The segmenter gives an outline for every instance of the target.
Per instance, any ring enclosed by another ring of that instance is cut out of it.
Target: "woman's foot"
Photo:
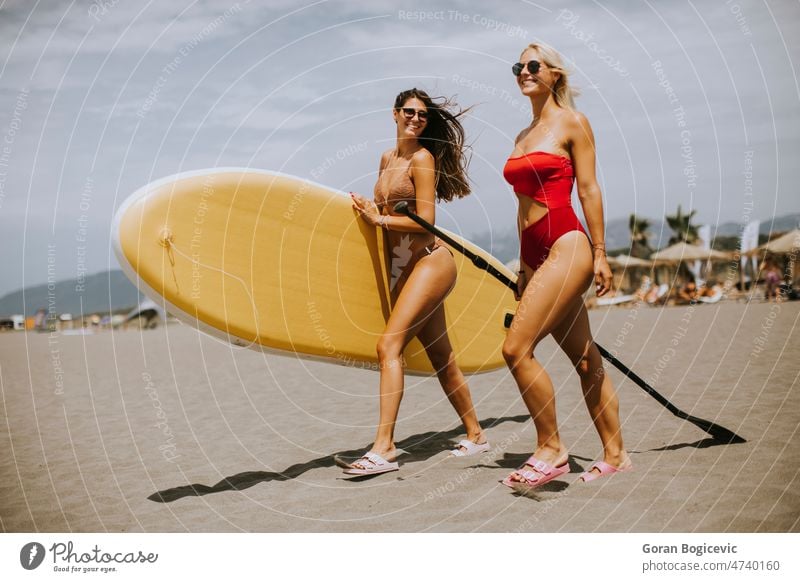
[[[615,473],[629,471],[633,469],[633,465],[625,450],[616,455],[606,455],[603,460],[593,464],[589,471],[582,474],[580,479],[585,482],[591,481]]]
[[[488,441],[478,444],[466,439],[459,441],[457,448],[450,450],[450,457],[469,457],[479,455],[490,451],[491,447]]]
[[[383,451],[383,454],[377,453],[374,448],[364,453],[361,457],[344,468],[344,473],[350,475],[374,475],[399,470],[399,463],[397,463],[396,458],[398,451],[394,449],[387,451]]]
[[[568,453],[567,449],[555,449],[540,447],[527,460],[524,465],[509,475],[502,483],[512,488],[516,485],[528,487],[538,487],[556,478],[569,472]]]
[[[481,432],[471,435],[468,434],[466,439],[459,441],[458,446],[451,451],[451,455],[460,457],[465,456],[470,456],[484,452],[489,450],[488,442],[482,430]],[[482,449],[478,451],[475,446]],[[472,444],[466,444],[465,441]]]

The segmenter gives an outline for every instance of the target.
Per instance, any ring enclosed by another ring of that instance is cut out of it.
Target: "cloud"
[[[247,2],[236,2],[229,5],[210,3],[186,2],[182,5],[176,2],[150,2],[146,4],[109,0],[96,0],[89,3],[40,3],[27,15],[18,14],[0,27],[0,34],[8,35],[21,29],[20,39],[12,46],[11,55],[22,60],[37,60],[45,54],[50,58],[68,57],[80,48],[81,52],[106,54],[110,51],[144,52],[149,51],[174,52],[190,39],[198,35],[220,38],[237,34],[247,21]]]
[[[0,8],[0,139],[12,119],[15,99],[22,88],[30,89],[29,104],[12,149],[13,162],[0,212],[52,209],[60,191],[59,208],[70,210],[90,171],[95,182],[97,223],[108,219],[111,207],[146,181],[181,170],[218,164],[266,167],[305,175],[344,145],[367,142],[369,148],[326,172],[323,181],[370,191],[379,152],[392,144],[394,130],[388,111],[397,91],[416,85],[436,94],[455,95],[461,105],[477,105],[465,122],[475,152],[471,172],[475,197],[446,207],[453,222],[464,233],[512,223],[515,200],[500,171],[517,132],[530,121],[530,106],[520,95],[508,67],[526,43],[539,39],[558,47],[574,65],[573,80],[585,90],[577,105],[590,118],[598,144],[601,178],[609,217],[625,215],[632,209],[655,218],[688,196],[674,110],[651,65],[659,58],[686,112],[703,193],[693,198],[702,220],[740,218],[743,149],[754,147],[763,208],[797,209],[797,201],[777,186],[797,182],[798,87],[795,63],[800,61],[800,4],[739,0],[734,3],[633,3],[621,0],[598,3],[477,2],[437,3],[426,0],[352,2],[338,1],[202,2],[190,0],[142,3],[110,0],[30,2],[15,0]],[[48,238],[51,219],[29,224],[28,237]],[[608,63],[607,55],[619,60],[630,75],[624,77]],[[9,240],[7,253],[17,253],[22,241]],[[565,10],[580,18],[568,26]]]

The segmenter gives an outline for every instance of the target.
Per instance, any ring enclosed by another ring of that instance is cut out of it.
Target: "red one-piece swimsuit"
[[[538,269],[546,259],[552,247],[559,238],[568,232],[577,231],[586,233],[571,205],[571,195],[574,179],[574,173],[571,159],[561,155],[540,151],[535,151],[528,154],[508,159],[503,172],[505,178],[512,186],[518,196],[527,196],[547,207],[547,214],[523,230],[520,236],[521,260],[534,270]]]

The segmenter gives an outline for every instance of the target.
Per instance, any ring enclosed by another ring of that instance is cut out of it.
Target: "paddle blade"
[[[747,442],[744,438],[738,435],[732,431],[720,425],[703,419],[688,415],[684,419],[694,424],[712,436],[715,440],[725,444],[737,444]]]

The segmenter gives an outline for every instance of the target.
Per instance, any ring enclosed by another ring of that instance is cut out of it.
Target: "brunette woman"
[[[490,450],[475,413],[465,377],[457,365],[448,336],[443,302],[456,282],[456,264],[451,252],[434,237],[409,218],[394,213],[393,208],[400,201],[408,202],[410,209],[430,223],[434,224],[436,202],[461,198],[469,193],[464,152],[464,131],[458,119],[462,112],[452,112],[450,102],[442,99],[434,100],[423,91],[416,88],[401,92],[395,100],[392,114],[396,129],[396,145],[382,154],[373,202],[353,193],[354,207],[369,224],[385,229],[387,246],[392,258],[390,287],[393,308],[385,329],[377,344],[380,372],[380,417],[374,444],[362,457],[345,468],[345,474],[368,475],[397,470],[394,431],[404,387],[403,350],[415,336],[421,341],[448,398],[464,425],[466,436],[451,453],[456,456],[476,455]]]

